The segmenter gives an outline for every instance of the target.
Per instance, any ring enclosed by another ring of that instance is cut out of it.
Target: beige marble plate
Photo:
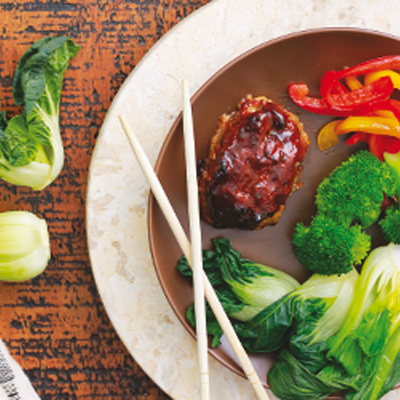
[[[147,224],[148,185],[132,153],[118,121],[118,115],[123,114],[134,128],[150,160],[154,164],[163,141],[180,110],[181,99],[180,82],[183,77],[188,78],[192,94],[215,72],[238,55],[259,44],[293,31],[326,26],[367,28],[400,36],[400,2],[396,0],[334,0],[214,0],[181,22],[158,42],[147,54],[121,87],[105,119],[94,151],[90,170],[87,197],[87,227],[89,251],[94,276],[103,302],[114,327],[130,353],[152,379],[175,400],[196,399],[198,391],[195,342],[176,317],[166,299],[157,279],[149,250]],[[210,357],[211,383],[211,398],[217,400],[251,400],[255,397],[247,381]],[[391,392],[384,399],[400,399],[400,392]]]

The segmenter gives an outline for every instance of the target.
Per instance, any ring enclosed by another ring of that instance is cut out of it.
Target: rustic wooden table
[[[0,210],[29,210],[47,220],[51,237],[52,258],[45,272],[31,281],[20,283],[0,283],[0,336],[27,374],[42,399],[169,399],[143,372],[126,350],[116,334],[104,310],[93,279],[88,257],[85,229],[85,197],[90,160],[100,126],[114,96],[129,73],[157,40],[178,22],[211,0],[39,0],[0,0],[0,110],[6,109],[9,117],[20,110],[14,105],[11,87],[16,65],[25,50],[35,41],[46,35],[67,35],[83,48],[72,62],[65,77],[60,113],[61,130],[65,149],[65,166],[60,176],[51,186],[39,192],[0,182],[1,201]]]

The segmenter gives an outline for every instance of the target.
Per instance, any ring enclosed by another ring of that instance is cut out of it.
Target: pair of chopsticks
[[[200,220],[199,212],[195,149],[191,106],[187,82],[183,81],[182,95],[183,109],[183,120],[185,143],[185,150],[189,207],[190,231],[191,242],[190,242],[171,205],[151,165],[134,133],[123,116],[119,116],[120,122],[153,193],[181,249],[193,271],[195,303],[197,345],[199,369],[200,400],[206,400],[210,398],[209,389],[208,352],[205,311],[205,296],[226,337],[239,361],[243,370],[259,400],[270,400],[254,368],[214,290],[203,270]]]

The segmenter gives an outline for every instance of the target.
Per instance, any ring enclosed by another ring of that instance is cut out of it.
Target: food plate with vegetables
[[[316,198],[317,192],[322,193],[327,184],[320,185],[339,165],[350,177],[356,179],[354,171],[368,163],[371,157],[378,162],[378,170],[382,163],[370,149],[374,139],[366,143],[363,139],[346,146],[351,130],[335,135],[336,141],[321,149],[318,132],[336,117],[351,118],[338,105],[336,77],[326,71],[341,71],[369,60],[400,54],[399,39],[374,32],[329,29],[291,35],[265,44],[243,55],[217,73],[193,96],[193,109],[198,159],[205,158],[221,115],[232,112],[246,95],[265,96],[284,107],[299,118],[309,136],[310,144],[303,162],[304,170],[300,178],[302,186],[288,197],[285,208],[276,224],[253,230],[229,228],[215,228],[208,223],[202,224],[206,268],[208,262],[217,282],[223,280],[230,287],[222,292],[236,295],[230,303],[232,318],[247,323],[241,326],[243,342],[251,352],[253,361],[258,373],[267,386],[267,376],[277,357],[281,357],[276,365],[283,366],[282,356],[278,356],[283,337],[280,323],[292,325],[282,317],[271,327],[269,322],[263,327],[264,336],[251,329],[267,320],[268,308],[268,303],[278,305],[283,315],[292,299],[306,293],[303,303],[306,317],[313,314],[306,308],[317,299],[326,316],[338,304],[347,304],[347,312],[338,313],[344,318],[349,310],[360,277],[352,267],[373,263],[366,258],[372,249],[388,245],[388,241],[382,232],[384,225],[377,223],[377,209],[371,206],[372,215],[363,214],[347,221],[336,248],[325,246],[327,258],[336,266],[344,259],[350,263],[350,267],[315,275],[301,264],[313,260],[323,262],[323,255],[307,252],[307,244],[326,243],[318,235],[309,237],[310,225],[314,224],[317,233],[328,224],[335,236],[343,227],[343,221],[338,222],[328,213],[333,211],[344,218],[348,201],[328,199],[330,194]],[[156,270],[169,302],[184,326],[193,334],[193,329],[186,315],[193,302],[192,287],[184,275],[188,275],[181,253],[155,201],[151,199],[149,205],[149,221],[150,241]],[[182,126],[180,117],[174,125],[164,144],[156,168],[160,179],[183,225],[187,227],[188,221],[185,188],[185,175]],[[345,98],[346,111],[357,112],[352,105],[365,100],[364,106],[371,107],[379,101],[397,100],[397,95],[387,77],[380,77],[364,89],[349,88]],[[241,374],[239,366],[223,337],[219,345],[220,333],[211,320],[209,327],[216,328],[211,341],[211,354],[229,368]],[[253,294],[266,287],[273,295],[266,303],[249,306],[250,300],[245,300],[246,306],[235,304],[236,298],[246,299],[246,289],[237,283],[249,280]],[[360,393],[362,387],[368,386],[368,379],[350,383],[347,374],[340,384],[330,382],[338,390],[332,391],[332,386],[320,388],[319,399],[350,387]],[[315,333],[317,345],[337,333],[344,320],[336,319],[337,326]],[[273,386],[285,387],[284,380],[275,367],[270,379]],[[345,353],[338,350],[340,343],[331,348],[332,357],[340,361]],[[394,190],[396,177],[392,176],[387,194],[395,199]],[[347,189],[353,194],[358,185],[374,184],[363,179]],[[373,178],[384,186],[387,170]],[[327,113],[327,105],[321,101],[321,93],[331,107],[335,105],[335,113]],[[384,247],[394,258],[398,262],[398,250]],[[320,82],[323,77],[332,79],[320,89]],[[389,382],[393,386],[398,377],[392,374]],[[358,198],[348,204],[355,210]],[[388,287],[397,279],[388,277]],[[275,303],[283,295],[287,302]],[[317,262],[315,272],[322,273]],[[348,247],[341,255],[344,242]],[[356,246],[358,254],[350,254]],[[354,220],[361,220],[363,224],[355,224]],[[214,265],[222,265],[220,272]],[[240,275],[244,269],[248,277]],[[395,321],[391,330],[397,330]],[[335,178],[343,183],[344,177]],[[354,366],[346,365],[351,372]],[[333,182],[330,187],[340,184]],[[313,219],[318,213],[321,217]]]

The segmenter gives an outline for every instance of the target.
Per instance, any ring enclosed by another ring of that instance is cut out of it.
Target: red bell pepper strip
[[[324,84],[325,79],[330,87],[330,93],[332,94],[336,94],[341,95],[345,93],[348,93],[349,91],[346,86],[341,83],[337,78],[336,80],[336,71],[327,71],[329,72],[325,73],[321,81],[321,88]],[[324,95],[321,96],[324,97]]]
[[[378,135],[370,134],[362,132],[357,132],[348,139],[345,143],[347,145],[353,145],[359,143],[367,143],[369,147],[370,152],[383,162],[384,160],[383,152],[385,151],[383,146],[382,135]]]
[[[368,143],[370,152],[383,162],[384,160],[383,154],[384,152],[382,140],[382,136],[380,135],[375,135],[371,134],[370,136],[369,134],[369,141]]]
[[[330,70],[325,73],[322,77],[320,83],[320,93],[323,99],[324,98],[332,93],[337,86],[339,82],[338,76],[338,72],[334,70]]]
[[[346,117],[351,115],[351,111],[333,110],[327,103],[324,99],[320,98],[312,97],[308,96],[309,90],[308,86],[303,83],[294,83],[289,85],[289,94],[294,103],[295,103],[300,107],[306,110],[317,114]]]
[[[394,87],[390,77],[385,76],[374,82],[359,89],[340,94],[336,94],[332,93],[332,88],[337,85],[335,82],[337,75],[334,71],[330,71],[328,76],[321,80],[321,95],[333,110],[341,111],[354,112],[366,105],[386,99],[392,94]]]
[[[388,69],[400,70],[400,55],[393,55],[381,57],[364,62],[359,64],[352,67],[346,68],[338,73],[338,79],[348,76],[353,75],[353,76],[364,75],[371,72]]]
[[[364,106],[357,111],[356,115],[367,115],[375,113],[377,111],[384,110],[391,111],[398,120],[400,121],[400,102],[396,100],[392,99],[388,99],[381,101],[372,103]]]
[[[363,132],[355,132],[350,138],[346,140],[345,145],[354,145],[358,143],[367,143],[372,154],[382,161],[384,161],[384,154],[385,152],[393,154],[400,152],[400,139],[388,136],[382,135],[376,135],[370,134]]]
[[[383,150],[385,152],[393,154],[400,152],[400,139],[388,136],[382,136],[381,138]]]
[[[332,93],[335,94],[341,94],[348,93],[349,91],[341,82],[337,81],[334,87],[332,87]]]
[[[354,145],[360,143],[369,143],[369,134],[362,132],[355,132],[350,138],[346,140],[345,144],[348,145]]]

